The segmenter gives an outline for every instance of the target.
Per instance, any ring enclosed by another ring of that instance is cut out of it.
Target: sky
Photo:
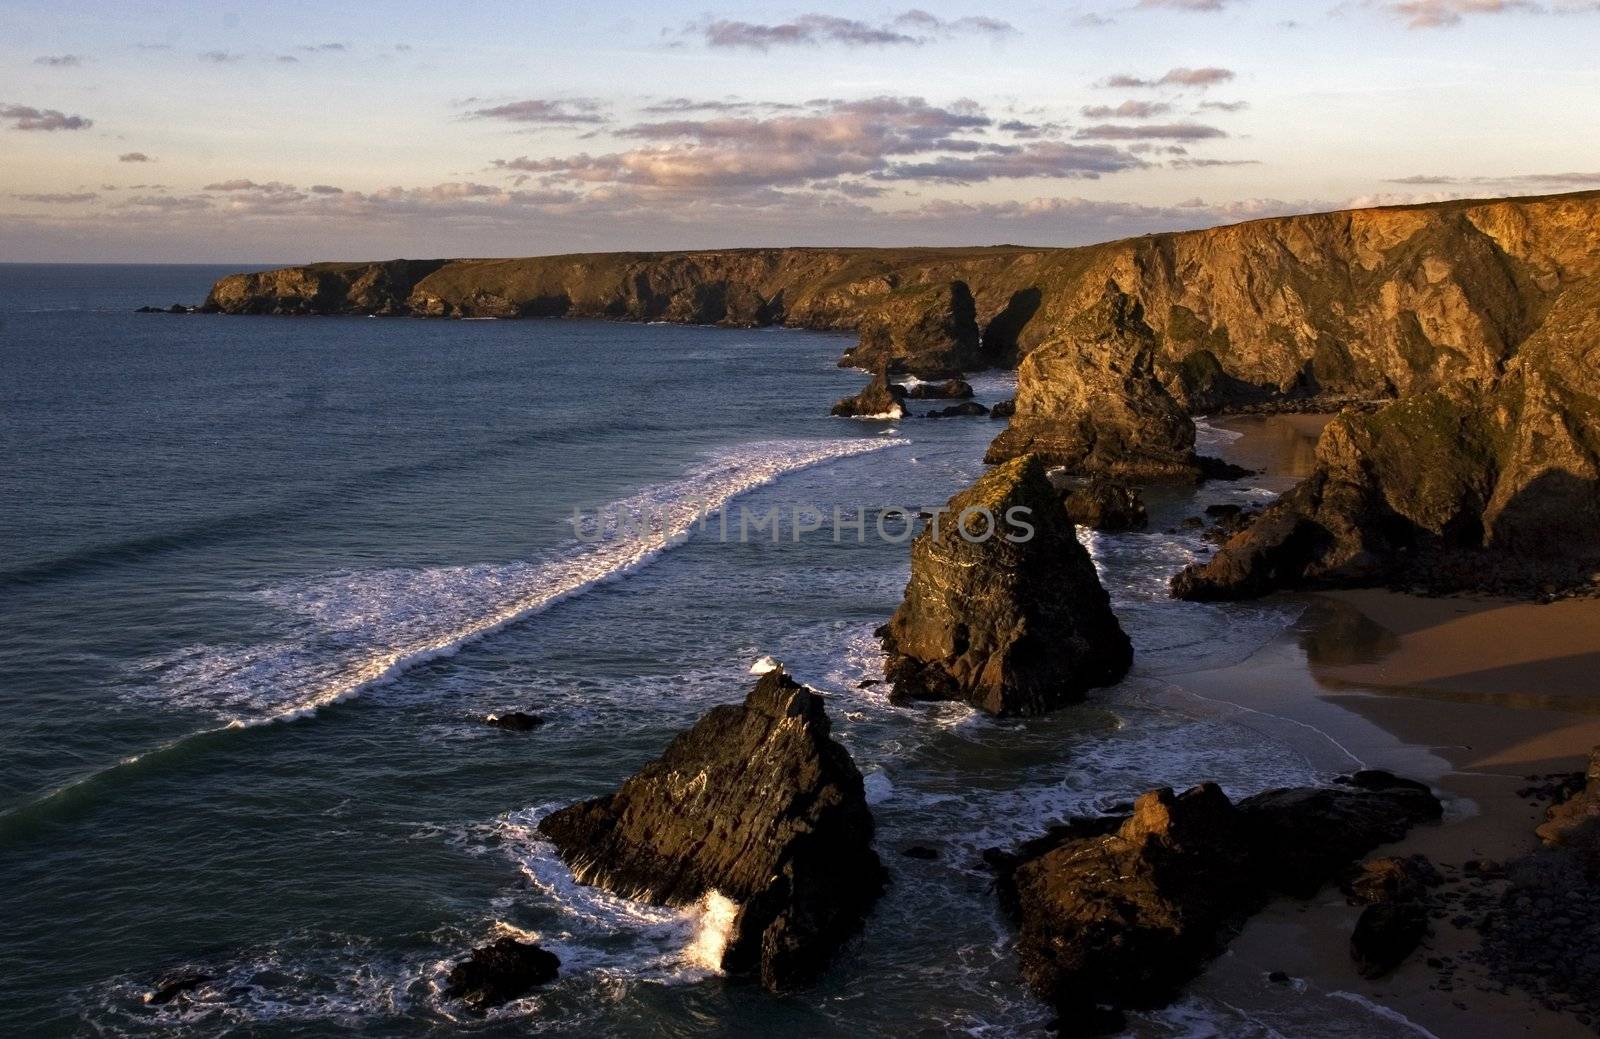
[[[585,251],[775,245],[1077,244],[1279,214],[1399,202],[1600,188],[1600,0],[1103,0],[869,3],[589,2],[154,3],[0,2],[0,261],[289,263],[323,259],[530,255]]]

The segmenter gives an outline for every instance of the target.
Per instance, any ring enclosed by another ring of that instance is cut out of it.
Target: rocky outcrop
[[[1026,456],[989,471],[975,485],[956,495],[916,538],[912,548],[912,572],[903,603],[879,633],[890,659],[888,671],[897,695],[909,699],[963,700],[991,714],[1038,714],[1081,699],[1088,689],[1117,683],[1131,666],[1131,645],[1110,608],[1109,599],[1037,456]]]
[[[1148,525],[1148,514],[1139,490],[1130,484],[1103,477],[1070,480],[1062,491],[1062,501],[1070,523],[1103,532],[1120,532],[1145,529]]]
[[[479,1013],[524,995],[536,987],[556,979],[560,965],[559,958],[536,944],[522,942],[510,937],[505,937],[473,950],[469,957],[453,966],[446,977],[444,993],[447,998],[460,1000],[470,1009]]]
[[[1075,1033],[1115,1022],[1105,1010],[1157,1007],[1171,1000],[1226,944],[1241,923],[1275,893],[1308,896],[1351,861],[1424,819],[1438,817],[1438,801],[1391,776],[1386,786],[1369,776],[1358,784],[1339,788],[1273,791],[1233,804],[1217,786],[1208,783],[1178,795],[1166,788],[1142,795],[1129,815],[1079,823],[1003,862],[1000,888],[1019,918],[1018,950],[1022,974],[1034,991],[1058,1009],[1063,1032]],[[1308,853],[1296,844],[1312,831],[1321,849]]]
[[[988,362],[980,351],[980,335],[974,299],[966,282],[954,281],[946,285],[919,286],[890,293],[866,312],[859,325],[860,342],[843,356],[840,365],[873,368],[885,363],[919,377],[937,378],[949,372],[987,368]]]
[[[823,699],[777,669],[764,674],[742,704],[716,707],[674,740],[663,755],[627,780],[614,794],[570,806],[546,816],[538,825],[580,881],[658,904],[687,905],[716,892],[738,906],[720,964],[729,975],[758,977],[769,990],[786,990],[815,980],[836,948],[858,928],[884,885],[884,871],[872,847],[873,822],[865,800],[862,777],[845,749],[831,738]]]
[[[1551,806],[1547,811],[1546,820],[1535,830],[1540,839],[1552,845],[1573,846],[1584,848],[1592,854],[1600,851],[1600,747],[1596,747],[1590,755],[1583,789]]]
[[[924,417],[932,419],[959,417],[981,417],[989,415],[989,409],[983,405],[972,401],[965,402],[940,409],[933,409],[925,413]]]
[[[1143,319],[1143,307],[1111,282],[1093,307],[1076,316],[1055,338],[1030,353],[1020,366],[1014,418],[991,445],[985,460],[997,463],[1030,452],[1077,475],[1102,474],[1137,480],[1198,477],[1199,469],[1194,450],[1194,424],[1162,385],[1155,368],[1156,335]]]
[[[972,398],[975,394],[972,386],[962,379],[949,379],[941,382],[918,382],[908,387],[906,393],[907,399],[920,400],[959,400]]]
[[[854,396],[843,398],[832,407],[831,414],[837,417],[876,419],[899,419],[906,415],[904,403],[906,392],[903,387],[890,381],[887,362],[880,364],[877,372],[862,391]]]

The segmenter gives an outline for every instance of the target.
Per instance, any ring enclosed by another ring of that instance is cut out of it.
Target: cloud
[[[1236,72],[1225,68],[1214,67],[1190,68],[1181,67],[1171,69],[1159,78],[1151,79],[1125,74],[1115,75],[1104,81],[1103,86],[1117,88],[1152,88],[1167,87],[1204,89],[1236,78]]]
[[[211,208],[211,201],[201,196],[142,195],[130,197],[126,202],[126,206],[167,211],[191,211]]]
[[[1522,174],[1502,176],[1481,176],[1463,177],[1440,175],[1415,175],[1390,179],[1388,183],[1412,186],[1440,186],[1553,189],[1558,190],[1574,190],[1592,187],[1600,187],[1600,172],[1565,172],[1561,173]]]
[[[919,9],[911,9],[884,23],[871,23],[861,20],[817,13],[803,14],[786,22],[758,23],[729,19],[720,19],[692,23],[684,29],[685,33],[700,37],[707,46],[715,48],[740,48],[765,51],[775,46],[814,46],[830,43],[852,46],[870,46],[923,45],[936,39],[962,35],[1006,36],[1015,33],[1014,27],[1002,20],[987,16],[971,16],[946,20]]]
[[[1231,102],[1203,101],[1198,104],[1197,111],[1203,112],[1210,111],[1228,113],[1233,113],[1247,109],[1250,103],[1246,101],[1240,100]]]
[[[1116,106],[1101,105],[1087,106],[1081,109],[1082,114],[1088,118],[1102,119],[1107,118],[1119,118],[1140,119],[1151,118],[1170,113],[1173,108],[1170,104],[1163,102],[1128,100]]]
[[[81,130],[93,126],[93,120],[77,115],[68,115],[56,109],[41,109],[30,106],[0,103],[0,121],[11,122],[11,129],[29,131]]]
[[[86,203],[100,198],[97,193],[29,193],[13,194],[12,197],[20,201],[37,204],[65,205]]]
[[[119,155],[118,161],[125,163],[145,163],[155,161],[144,152],[134,151]]]
[[[85,60],[82,56],[71,54],[64,54],[60,55],[50,55],[37,57],[34,61],[35,65],[60,68],[81,66]]]
[[[346,44],[339,42],[329,42],[320,44],[302,45],[296,48],[301,51],[314,53],[319,52],[343,52],[348,49]]]
[[[553,124],[590,124],[606,122],[601,103],[594,98],[574,98],[570,99],[532,99],[510,102],[472,110],[469,114],[472,118],[493,119],[522,123]]]
[[[1215,12],[1224,10],[1236,0],[1138,0],[1136,7],[1143,9],[1170,9],[1197,12]]]
[[[1102,124],[1080,129],[1074,135],[1076,139],[1089,140],[1143,141],[1156,140],[1175,140],[1192,141],[1225,138],[1227,134],[1219,128],[1195,123],[1132,125]]]
[[[1062,142],[1039,142],[1022,148],[969,157],[951,156],[924,162],[893,164],[874,177],[889,180],[915,180],[965,184],[1001,179],[1048,178],[1067,179],[1091,179],[1144,166],[1143,161],[1123,150],[1105,145],[1079,145]]]
[[[235,63],[243,60],[243,54],[229,52],[218,50],[201,52],[198,56],[202,61],[215,64],[222,64]]]
[[[1478,14],[1495,14],[1516,11],[1539,12],[1544,10],[1540,5],[1528,0],[1383,0],[1380,6],[1388,13],[1405,21],[1408,27],[1414,29],[1447,27],[1460,23],[1464,16]]]

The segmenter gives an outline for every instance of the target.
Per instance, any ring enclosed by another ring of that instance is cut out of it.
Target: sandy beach
[[[1447,805],[1442,823],[1417,829],[1405,840],[1373,855],[1424,853],[1453,880],[1468,874],[1467,863],[1511,861],[1536,849],[1543,810],[1518,795],[1530,776],[1582,770],[1590,749],[1600,743],[1600,684],[1592,677],[1600,656],[1600,600],[1571,600],[1545,605],[1480,598],[1424,598],[1377,589],[1283,597],[1305,608],[1297,625],[1240,665],[1184,677],[1170,692],[1174,707],[1218,714],[1290,742],[1317,767],[1331,771],[1378,768],[1430,782]],[[1470,959],[1479,937],[1475,927],[1436,917],[1423,947],[1389,978],[1361,980],[1348,958],[1348,938],[1359,911],[1330,888],[1309,904],[1281,901],[1254,919],[1196,987],[1211,994],[1259,1003],[1269,972],[1284,971],[1296,991],[1370,1000],[1404,1015],[1397,1028],[1442,1039],[1593,1035],[1575,1016],[1547,1011],[1516,990],[1505,990]],[[1245,434],[1229,456],[1264,461],[1279,480],[1290,476],[1306,455],[1303,441],[1326,421],[1312,416],[1220,422]]]

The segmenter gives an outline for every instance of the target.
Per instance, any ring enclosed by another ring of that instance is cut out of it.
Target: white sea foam
[[[1213,454],[1230,444],[1242,438],[1243,434],[1239,431],[1222,428],[1212,425],[1205,417],[1195,418],[1195,446],[1198,453],[1205,454]]]
[[[297,719],[378,686],[425,662],[451,655],[465,645],[596,586],[632,572],[688,538],[703,515],[725,507],[733,499],[801,468],[899,445],[903,440],[844,440],[759,442],[716,453],[686,476],[651,488],[602,511],[652,517],[649,529],[634,537],[568,546],[544,559],[468,566],[345,572],[321,579],[262,590],[260,599],[300,619],[298,635],[281,641],[240,648],[194,646],[144,663],[133,695],[214,713],[229,726],[245,726]]]
[[[738,904],[715,890],[710,890],[695,907],[698,915],[694,936],[685,952],[685,959],[707,971],[720,972],[724,953],[731,938],[740,908]]]
[[[771,656],[763,656],[750,666],[749,673],[759,675],[765,674],[773,671],[779,669],[782,665]]]

